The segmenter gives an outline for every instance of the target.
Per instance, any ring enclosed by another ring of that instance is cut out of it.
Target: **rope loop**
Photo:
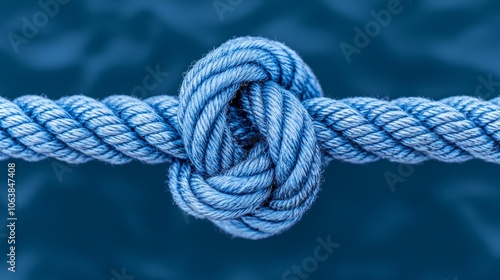
[[[315,133],[313,121],[301,101],[323,95],[316,77],[295,52],[280,43],[260,38],[247,37],[231,40],[209,53],[192,67],[185,77],[179,95],[178,119],[180,132],[189,160],[176,160],[171,166],[169,174],[170,180],[169,185],[175,201],[184,211],[196,217],[208,219],[230,234],[253,239],[266,237],[282,232],[297,222],[313,202],[319,189],[321,166],[321,156]],[[247,130],[247,139],[238,139],[240,129]]]

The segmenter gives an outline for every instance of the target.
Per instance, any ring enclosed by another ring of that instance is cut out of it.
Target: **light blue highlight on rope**
[[[38,96],[24,96],[11,101],[0,97],[0,159],[15,158],[36,161],[49,157],[75,164],[95,159],[114,164],[124,164],[136,159],[149,164],[171,162],[168,185],[176,204],[184,211],[198,218],[208,219],[225,231],[235,236],[253,239],[265,238],[282,232],[297,223],[314,201],[319,190],[322,166],[332,159],[361,164],[383,159],[408,164],[418,163],[431,159],[447,162],[463,162],[474,158],[500,164],[500,98],[487,101],[465,96],[453,97],[438,101],[421,98],[402,98],[391,101],[363,97],[338,100],[322,97],[322,90],[314,74],[296,53],[281,43],[261,38],[243,37],[231,40],[211,52],[195,64],[186,75],[178,97],[159,96],[141,100],[126,96],[111,96],[101,101],[83,96],[71,96],[54,101]]]

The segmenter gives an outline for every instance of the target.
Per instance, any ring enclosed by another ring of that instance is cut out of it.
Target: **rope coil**
[[[0,97],[0,159],[17,158],[29,161],[38,161],[48,157],[75,164],[95,159],[113,164],[125,164],[135,159],[148,164],[171,162],[169,173],[169,188],[177,205],[184,211],[196,217],[207,219],[232,235],[252,239],[265,238],[282,232],[296,224],[314,201],[319,190],[322,165],[333,159],[360,164],[385,159],[395,162],[413,164],[432,159],[447,162],[462,162],[476,158],[496,164],[500,164],[500,98],[486,101],[471,97],[459,96],[436,101],[422,98],[402,98],[391,101],[360,97],[337,100],[324,97],[318,81],[310,69],[296,53],[281,43],[261,38],[243,37],[228,41],[199,60],[185,76],[178,97],[158,96],[142,100],[126,96],[111,96],[101,101],[80,95],[67,97],[54,101],[38,96],[23,96],[11,101]]]

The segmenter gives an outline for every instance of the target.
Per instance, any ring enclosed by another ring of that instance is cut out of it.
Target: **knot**
[[[169,170],[169,186],[175,202],[186,212],[196,217],[210,220],[223,230],[235,236],[253,239],[263,238],[277,234],[294,225],[315,200],[319,187],[321,172],[321,157],[312,119],[300,101],[323,95],[318,81],[310,69],[296,53],[281,43],[261,38],[245,37],[231,40],[212,51],[194,65],[186,75],[180,90],[178,114],[179,129],[188,159],[175,159]]]

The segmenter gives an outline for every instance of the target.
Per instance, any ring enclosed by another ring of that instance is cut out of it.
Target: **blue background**
[[[322,191],[312,208],[299,224],[284,234],[261,241],[233,239],[217,230],[211,223],[183,216],[164,186],[168,165],[149,166],[136,162],[123,166],[111,166],[97,161],[74,167],[48,159],[35,164],[16,160],[17,202],[17,273],[6,272],[7,239],[0,239],[0,279],[130,279],[142,280],[153,279],[281,279],[285,271],[311,257],[318,244],[315,239],[328,237],[342,245],[308,275],[309,279],[418,279],[425,280],[500,279],[500,167],[475,160],[462,164],[424,163],[411,169],[384,161],[361,166],[333,161],[325,170]],[[317,75],[327,96],[334,98],[361,96],[392,98],[404,96],[422,96],[438,99],[456,95],[474,95],[482,77],[500,81],[500,2],[493,0],[400,1],[403,8],[348,64],[339,46],[342,41],[353,44],[354,27],[364,28],[373,18],[370,12],[386,9],[389,0],[373,1],[220,1],[235,6],[219,16],[211,1],[73,1],[64,5],[16,52],[9,39],[10,31],[22,36],[23,16],[33,23],[33,16],[43,8],[35,1],[3,1],[0,13],[0,95],[11,99],[26,94],[43,94],[53,99],[72,94],[83,94],[96,98],[117,94],[132,94],[147,73],[146,66],[170,73],[142,97],[164,94],[176,95],[184,73],[192,63],[208,51],[234,36],[259,35],[284,42],[299,53]],[[7,212],[7,160],[0,165],[0,205],[1,233],[6,234],[5,219]],[[384,176],[387,172],[403,176],[392,191]],[[500,95],[500,87],[490,92],[483,90],[486,98]]]

